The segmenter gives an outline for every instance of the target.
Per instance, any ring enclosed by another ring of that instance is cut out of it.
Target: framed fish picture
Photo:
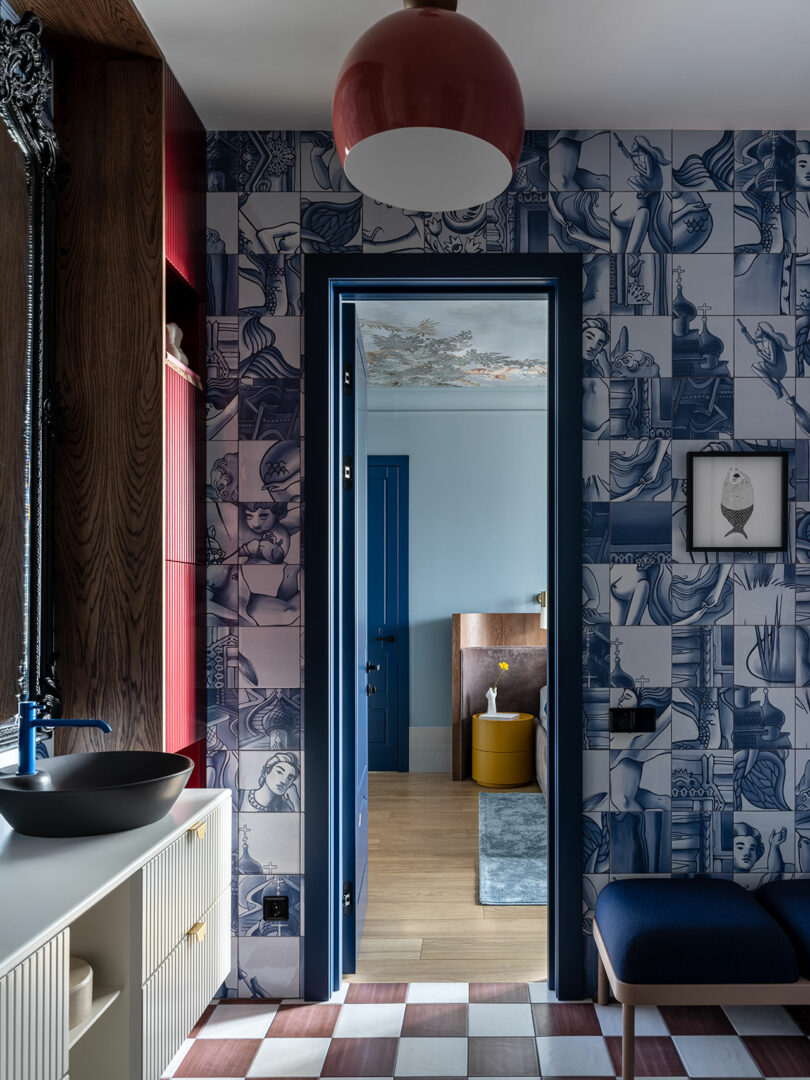
[[[686,547],[688,551],[723,551],[772,552],[787,550],[788,537],[788,451],[708,451],[687,453],[687,516]]]

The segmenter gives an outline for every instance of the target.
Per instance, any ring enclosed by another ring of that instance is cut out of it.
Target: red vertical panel
[[[205,739],[201,739],[177,751],[186,755],[194,762],[194,769],[188,782],[187,786],[191,788],[206,788],[206,743]]]
[[[205,226],[205,192],[206,186],[204,129],[196,113],[171,72],[166,68],[165,87],[165,257],[202,298],[205,294],[205,255],[204,248]]]
[[[195,672],[196,660],[195,587],[196,567],[187,563],[166,562],[166,749],[173,753],[196,739],[196,683]]]
[[[198,392],[193,385],[168,366],[165,369],[165,420],[166,426],[165,443],[166,465],[166,556],[169,560],[191,563],[195,560],[195,501],[194,496],[195,474],[195,406],[194,395]]]
[[[165,370],[165,441],[166,473],[165,482],[166,504],[165,508],[166,592],[165,598],[166,748],[172,752],[190,744],[196,740],[196,671],[197,649],[195,614],[196,610],[195,521],[194,489],[195,475],[195,387],[177,372],[166,365]]]

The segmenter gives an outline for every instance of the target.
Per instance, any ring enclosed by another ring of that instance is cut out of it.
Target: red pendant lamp
[[[336,146],[347,177],[357,189],[379,201],[413,210],[455,210],[485,202],[501,193],[510,182],[521,151],[524,132],[524,108],[519,82],[508,57],[492,36],[477,23],[456,11],[456,0],[405,0],[405,9],[386,16],[367,30],[353,46],[339,73],[333,101],[333,128]]]

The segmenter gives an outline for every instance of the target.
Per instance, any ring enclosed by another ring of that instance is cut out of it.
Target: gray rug
[[[479,903],[487,905],[545,905],[548,901],[547,878],[547,812],[544,796],[540,793],[511,793],[479,792]]]

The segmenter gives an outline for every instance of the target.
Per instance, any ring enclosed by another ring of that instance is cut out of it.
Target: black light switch
[[[611,733],[631,733],[654,732],[656,724],[656,713],[653,707],[637,707],[633,708],[617,707],[611,707],[609,713],[609,728]]]
[[[286,896],[263,896],[263,920],[285,921],[289,919],[289,898]]]

